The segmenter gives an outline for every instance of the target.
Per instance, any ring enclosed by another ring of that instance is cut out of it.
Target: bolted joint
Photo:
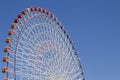
[[[85,72],[81,72],[82,76],[84,73]]]
[[[85,78],[81,79],[84,80],[85,80]]]
[[[78,58],[79,63],[80,62],[80,58]]]
[[[79,67],[82,68],[82,65],[80,63]]]
[[[75,55],[79,55],[78,54],[75,50]],[[74,47],[73,49],[75,49]]]
[[[8,62],[8,56],[4,56],[3,58],[3,62]]]
[[[9,68],[5,67],[3,68],[2,69],[3,74],[4,73],[8,73],[8,69]]]
[[[69,40],[69,35],[67,33],[67,37]]]

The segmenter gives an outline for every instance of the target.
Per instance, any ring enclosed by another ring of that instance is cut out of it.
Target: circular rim
[[[12,39],[12,36],[17,34],[14,33],[14,29],[17,28],[17,25],[15,24],[19,23],[20,19],[22,19],[27,13],[34,12],[34,11],[42,13],[50,18],[56,22],[56,24],[60,26],[60,28],[67,37],[67,38],[72,46],[72,50],[73,48],[75,50],[75,54],[78,58],[79,63],[80,61],[80,60],[78,56],[78,54],[72,42],[72,41],[69,36],[66,32],[61,24],[55,16],[49,11],[45,9],[37,7],[30,7],[32,8],[28,8],[20,13],[21,14],[18,14],[17,18],[14,19],[14,22],[11,26],[11,30],[8,31],[8,35],[11,35],[9,36],[11,37],[6,39],[6,43],[8,43],[10,48],[12,48],[11,43],[10,43]],[[20,35],[18,37],[18,42],[17,40],[16,46],[14,58],[14,80],[16,80],[16,60],[17,48],[19,43]],[[23,29],[27,26],[22,26],[20,34],[23,34],[21,33],[25,30]],[[83,69],[81,74],[83,74],[83,79],[79,79],[81,80],[85,80],[84,74],[83,71]],[[8,64],[9,63],[8,61],[6,67],[8,68],[9,67]],[[5,80],[7,78],[8,80],[8,73],[5,74],[7,74]],[[9,52],[7,51],[5,52],[8,52],[7,56],[9,57]],[[79,64],[81,65],[79,65],[81,69],[82,69],[81,63]],[[34,16],[37,17],[37,15]],[[25,21],[27,21],[26,19]]]

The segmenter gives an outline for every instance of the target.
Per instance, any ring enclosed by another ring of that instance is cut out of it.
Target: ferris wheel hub
[[[65,80],[65,79],[62,75],[58,74],[53,77],[49,79],[51,80]]]

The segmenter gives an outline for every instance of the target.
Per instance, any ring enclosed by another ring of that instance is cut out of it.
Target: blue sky
[[[118,0],[58,0],[9,0],[0,0],[0,49],[0,68],[1,68],[6,65],[1,62],[2,58],[5,54],[3,51],[4,46],[6,45],[5,42],[5,38],[9,36],[7,36],[7,32],[10,28],[10,26],[17,14],[28,7],[36,6],[45,8],[49,10],[56,15],[57,18],[61,21],[62,25],[64,25],[66,30],[67,30],[71,37],[76,48],[79,53],[85,74],[87,80],[120,80],[120,1]],[[0,79],[2,80],[3,76],[3,75],[0,71]]]

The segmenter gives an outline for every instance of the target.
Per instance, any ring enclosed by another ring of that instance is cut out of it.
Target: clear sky
[[[49,10],[57,16],[57,17],[65,27],[66,31],[67,30],[71,37],[76,48],[79,53],[85,74],[87,80],[120,80],[120,0],[0,0],[0,68],[4,67],[6,65],[1,62],[2,58],[5,54],[3,51],[4,46],[6,45],[5,42],[5,38],[9,36],[7,36],[7,32],[10,28],[10,26],[17,14],[28,7],[36,6],[45,8]],[[0,71],[0,80],[2,80],[3,76],[3,75]]]

